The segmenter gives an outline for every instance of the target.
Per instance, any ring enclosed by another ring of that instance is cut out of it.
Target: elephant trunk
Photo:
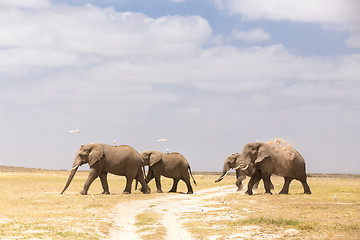
[[[75,175],[75,172],[76,174],[78,167],[81,165],[75,165],[71,170],[71,172],[69,176],[68,180],[64,188],[61,193],[62,194],[63,194],[70,184],[72,180]]]
[[[220,182],[228,173],[230,169],[230,168],[225,162],[222,174],[219,178],[220,179],[218,179],[214,182]]]

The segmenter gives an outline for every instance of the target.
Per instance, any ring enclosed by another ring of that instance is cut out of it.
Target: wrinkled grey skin
[[[61,194],[65,191],[70,184],[79,166],[88,163],[90,167],[90,172],[82,190],[79,192],[83,195],[86,195],[91,184],[99,176],[104,192],[101,194],[110,194],[107,179],[107,174],[110,173],[126,177],[126,186],[123,193],[127,194],[131,193],[131,185],[134,178],[142,184],[142,193],[150,193],[150,189],[144,179],[144,173],[142,169],[142,159],[139,153],[131,147],[126,145],[114,146],[98,143],[100,144],[89,144],[81,146],[76,154],[73,164],[73,169],[72,169],[67,182]]]
[[[146,181],[147,183],[154,178],[155,178],[157,190],[158,193],[162,193],[160,178],[162,176],[174,179],[173,180],[173,186],[169,192],[176,192],[179,180],[183,180],[186,184],[188,189],[188,194],[193,194],[193,189],[190,183],[190,176],[191,176],[195,185],[197,185],[192,175],[190,166],[188,162],[182,154],[178,153],[162,153],[158,151],[145,151],[141,153],[144,163],[144,165],[148,165],[149,167],[148,175],[146,177]]]
[[[311,194],[310,188],[307,183],[307,179],[305,167],[305,162],[302,156],[294,149],[290,147],[279,147],[273,144],[263,142],[247,143],[242,152],[240,162],[238,168],[240,168],[242,172],[251,178],[248,184],[247,194],[252,195],[252,187],[258,180],[263,179],[266,192],[267,193],[271,194],[270,176],[273,174],[284,177],[285,181],[282,189],[279,194],[288,194],[290,182],[294,179],[299,180],[303,186],[305,194]]]
[[[220,175],[219,179],[215,180],[215,182],[219,182],[228,174],[229,170],[235,168],[235,167],[240,165],[240,162],[241,154],[237,153],[233,153],[232,155],[227,156],[224,162],[223,169],[221,176]],[[238,188],[237,191],[238,191],[242,190],[243,186],[242,181],[246,178],[246,174],[245,174],[239,169],[237,169],[236,172],[236,179],[237,179],[235,183]],[[257,189],[259,184],[260,180],[254,184],[253,189]],[[274,188],[271,182],[271,189],[273,189]]]

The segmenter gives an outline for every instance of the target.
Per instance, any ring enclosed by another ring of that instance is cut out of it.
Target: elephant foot
[[[108,191],[103,191],[102,194],[109,195],[110,195],[110,192]]]
[[[246,194],[251,195],[253,195],[253,192],[248,190],[244,193]]]
[[[80,194],[83,195],[87,195],[87,191],[83,189],[83,190],[80,191]]]
[[[305,192],[303,193],[305,194],[311,194],[311,191],[307,191]]]
[[[193,194],[193,191],[189,191],[189,192],[186,193],[188,194]]]
[[[128,191],[125,191],[124,189],[123,194],[130,194],[132,192]]]
[[[270,192],[265,192],[265,194],[270,194],[271,195],[273,194],[269,191]]]
[[[160,191],[158,188],[157,193],[163,193],[163,192],[160,188]]]
[[[288,194],[288,191],[280,191],[279,194]]]
[[[169,193],[176,193],[176,191],[174,190],[170,190]]]
[[[141,189],[141,192],[145,194],[149,194],[151,191],[150,187],[149,189],[148,187],[145,191],[142,187]]]

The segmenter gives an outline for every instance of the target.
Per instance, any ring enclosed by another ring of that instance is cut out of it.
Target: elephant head
[[[220,177],[214,182],[219,182],[228,174],[229,170],[236,167],[236,165],[239,165],[239,160],[241,156],[241,154],[235,153],[231,154],[233,155],[228,156],[225,160],[222,173]]]
[[[143,151],[145,152],[141,152],[141,156],[143,159],[143,163],[144,165],[148,165],[150,167],[162,160],[162,153],[157,151]]]
[[[91,168],[95,163],[101,159],[104,153],[103,150],[102,146],[98,144],[86,144],[88,145],[83,145],[81,146],[76,154],[70,174],[67,182],[64,188],[61,193],[62,194],[67,189],[71,182],[78,168],[82,165],[88,163]]]
[[[270,156],[271,152],[270,146],[268,144],[260,142],[255,142],[257,143],[249,143],[244,146],[240,159],[239,164],[238,166],[233,169],[239,169],[244,173],[249,176],[251,176],[254,172],[255,168],[255,164],[259,163],[265,159],[266,158]]]

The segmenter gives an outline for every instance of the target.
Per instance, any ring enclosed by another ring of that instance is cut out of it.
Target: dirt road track
[[[205,203],[204,200],[210,200],[215,197],[225,196],[229,193],[235,192],[237,188],[234,186],[224,186],[196,191],[193,195],[181,194],[162,194],[165,196],[159,198],[147,200],[135,200],[119,204],[116,209],[117,214],[114,219],[114,226],[110,233],[110,239],[115,240],[137,240],[142,238],[137,232],[137,228],[135,225],[135,216],[149,210],[154,211],[161,215],[161,223],[166,229],[166,240],[175,240],[185,239],[189,240],[194,239],[188,231],[183,226],[183,220],[181,218],[182,214],[190,212],[206,212],[208,209],[204,207]]]

